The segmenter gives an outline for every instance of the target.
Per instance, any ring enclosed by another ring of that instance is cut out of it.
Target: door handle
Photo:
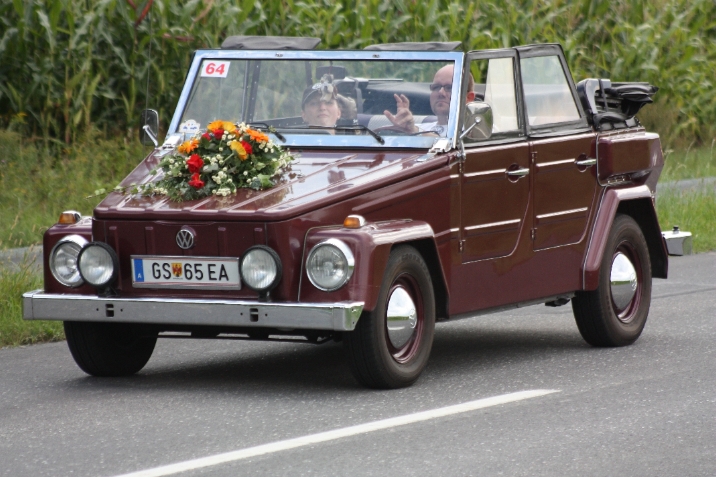
[[[587,159],[575,161],[575,165],[579,167],[590,167],[596,164],[597,160],[596,158],[587,158]]]
[[[516,179],[518,180],[528,175],[529,173],[529,168],[521,168],[513,170],[508,170],[506,173],[509,179]]]

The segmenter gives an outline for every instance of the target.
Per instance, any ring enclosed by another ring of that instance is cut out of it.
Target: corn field
[[[542,42],[562,43],[575,78],[600,77],[620,81],[647,81],[660,87],[657,105],[645,108],[641,120],[660,133],[667,144],[711,144],[716,133],[716,94],[714,90],[714,69],[716,65],[716,2],[712,0],[393,0],[202,0],[180,1],[142,0],[0,0],[0,128],[17,131],[49,144],[69,144],[88,136],[132,135],[145,104],[158,109],[162,118],[168,122],[177,99],[194,49],[218,46],[229,34],[311,36],[322,38],[321,48],[359,49],[377,42],[459,40],[465,50],[503,47]]]

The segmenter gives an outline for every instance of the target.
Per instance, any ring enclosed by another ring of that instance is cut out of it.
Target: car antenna
[[[150,75],[152,60],[151,61],[152,49],[152,36],[153,32],[152,27],[152,17],[150,12],[147,13],[147,18],[149,25],[149,31],[148,54],[147,72],[146,75],[147,79],[146,80],[145,103],[145,109],[148,109],[149,99],[149,93]]]
[[[145,107],[141,117],[142,128],[145,136],[148,136],[154,144],[155,148],[159,146],[157,138],[159,132],[158,129],[158,121],[154,120],[150,122],[156,122],[156,130],[154,133],[151,129],[148,118],[147,113],[149,109],[149,96],[150,76],[152,61],[153,19],[151,13],[151,7],[154,1],[150,1],[145,8],[146,18],[149,23],[149,33],[148,52],[146,76]],[[135,32],[138,24],[135,24]],[[154,117],[156,117],[156,112],[154,112]],[[141,16],[139,22],[142,19]]]

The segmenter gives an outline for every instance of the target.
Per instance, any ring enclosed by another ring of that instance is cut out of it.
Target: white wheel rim
[[[387,323],[388,337],[393,347],[400,349],[409,341],[415,330],[417,323],[417,312],[416,307],[409,293],[401,286],[394,289],[389,298],[386,316]]]
[[[625,254],[617,252],[613,258],[610,276],[610,283],[612,300],[617,310],[625,310],[633,300],[638,286],[637,273],[633,264]]]

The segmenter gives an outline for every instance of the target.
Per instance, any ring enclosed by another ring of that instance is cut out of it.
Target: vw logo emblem
[[[191,249],[194,245],[195,238],[194,234],[191,230],[185,229],[181,229],[176,236],[176,242],[178,246],[182,249],[186,250]]]

